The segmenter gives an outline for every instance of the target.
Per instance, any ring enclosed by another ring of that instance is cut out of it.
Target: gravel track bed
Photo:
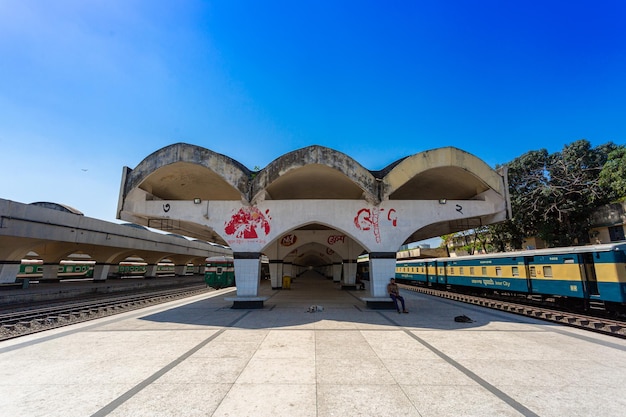
[[[11,311],[5,310],[1,316],[0,340],[8,340],[26,335],[122,313],[204,293],[215,290],[204,285],[192,285],[181,288],[154,288],[148,292],[144,289],[119,293],[104,294],[96,299],[92,297],[89,299],[73,298],[46,303],[37,303],[29,310],[21,306]]]

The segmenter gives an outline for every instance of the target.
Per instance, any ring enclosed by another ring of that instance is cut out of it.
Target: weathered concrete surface
[[[201,241],[192,241],[137,228],[109,222],[39,206],[0,199],[0,283],[14,283],[21,259],[31,251],[37,253],[51,273],[57,270],[49,265],[56,265],[70,254],[80,253],[89,255],[96,263],[96,272],[95,279],[105,279],[109,266],[116,265],[128,257],[135,256],[143,259],[149,264],[156,264],[159,260],[167,258],[179,265],[186,265],[189,261],[201,265],[206,257],[232,253],[230,250]]]
[[[505,220],[510,216],[506,176],[491,169],[475,156],[455,148],[442,148],[419,153],[402,159],[379,171],[369,171],[347,155],[322,146],[311,146],[285,154],[255,173],[231,159],[196,146],[179,143],[162,149],[147,157],[135,170],[125,169],[118,209],[118,218],[228,245],[232,248],[240,266],[236,273],[240,296],[256,296],[259,275],[250,261],[252,254],[264,254],[270,257],[273,286],[277,285],[283,274],[297,275],[308,268],[314,268],[335,280],[338,273],[342,282],[354,283],[356,256],[362,253],[382,254],[376,258],[370,291],[370,297],[386,297],[385,288],[388,278],[394,274],[393,262],[386,259],[403,244]],[[302,239],[299,245],[288,250],[280,248],[291,238]],[[335,236],[333,245],[328,243],[328,235]],[[311,243],[316,243],[327,249],[327,253]],[[337,261],[343,266],[337,269]]]

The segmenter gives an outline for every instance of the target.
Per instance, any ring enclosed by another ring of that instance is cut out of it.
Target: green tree
[[[492,233],[503,241],[498,245],[503,250],[506,245],[516,249],[521,248],[524,237],[538,235],[547,199],[548,180],[546,166],[549,155],[546,149],[536,151],[530,151],[515,159],[508,164],[508,178],[512,215],[512,219],[505,223],[491,228]],[[503,244],[506,239],[508,245]]]
[[[445,248],[448,257],[450,256],[449,245],[453,242],[455,234],[453,233],[451,234],[447,234],[440,237],[441,239],[440,247]]]
[[[524,237],[537,236],[541,238],[550,246],[565,246],[585,243],[588,239],[589,217],[596,208],[610,201],[611,196],[619,194],[626,186],[626,164],[625,153],[619,152],[625,148],[609,143],[593,148],[587,140],[582,139],[565,146],[561,152],[550,154],[544,149],[528,152],[508,163],[508,177],[512,214],[512,219],[503,223],[489,226],[491,241],[500,252],[506,248],[521,249]],[[612,167],[606,169],[602,182],[600,174],[608,160],[614,161]],[[615,184],[610,193],[607,184]]]
[[[604,188],[608,194],[609,201],[620,201],[626,198],[626,146],[622,145],[612,150],[608,155],[607,160],[602,169],[599,175],[599,185]]]
[[[548,181],[544,194],[543,218],[537,234],[552,246],[566,246],[588,242],[589,218],[597,207],[608,202],[608,194],[599,182],[599,175],[608,157],[608,152],[614,149],[614,145],[608,144],[593,149],[589,141],[582,139],[564,147],[562,151],[549,156],[546,166]]]

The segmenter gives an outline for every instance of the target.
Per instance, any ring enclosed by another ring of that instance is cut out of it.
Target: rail
[[[528,305],[500,300],[495,300],[478,296],[451,292],[424,287],[415,286],[403,284],[399,284],[400,288],[429,295],[503,311],[530,317],[605,334],[626,339],[626,322],[622,321],[570,312],[550,309],[540,306]]]
[[[203,284],[176,289],[168,289],[121,296],[120,295],[92,300],[76,302],[71,301],[39,308],[16,311],[0,314],[0,340],[6,340],[51,329],[96,319],[187,297],[207,292],[215,291]]]

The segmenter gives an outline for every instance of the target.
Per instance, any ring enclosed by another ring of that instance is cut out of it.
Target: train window
[[[502,268],[499,266],[498,266],[495,268],[496,276],[502,276]]]
[[[514,266],[512,268],[512,276],[519,276],[519,272],[518,267]]]
[[[482,275],[485,276],[487,275],[487,267],[482,267]]]
[[[474,267],[470,267],[470,275],[474,275]]]
[[[450,274],[454,274],[454,267],[450,267]]]
[[[459,269],[459,274],[462,275],[464,274],[464,269],[465,268],[461,267]]]
[[[543,266],[543,271],[544,277],[552,277],[552,267],[550,266]]]
[[[536,277],[536,271],[535,266],[531,266],[530,269],[530,276],[532,277]]]

